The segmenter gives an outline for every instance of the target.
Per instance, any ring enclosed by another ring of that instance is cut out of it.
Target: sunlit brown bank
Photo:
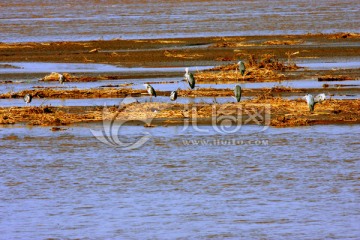
[[[54,125],[58,126],[76,123],[98,122],[104,119],[112,121],[117,120],[125,121],[129,123],[138,124],[146,126],[169,125],[178,125],[188,121],[198,124],[211,124],[215,122],[217,124],[225,124],[215,120],[222,116],[234,116],[237,121],[228,122],[232,124],[252,124],[278,126],[282,127],[291,126],[299,126],[319,124],[360,124],[360,100],[327,100],[321,104],[317,104],[314,113],[310,113],[307,104],[302,100],[286,100],[279,98],[272,99],[262,100],[257,99],[245,101],[238,103],[216,104],[195,104],[149,103],[132,103],[124,105],[108,107],[105,110],[104,107],[53,107],[49,106],[35,107],[22,107],[0,108],[0,124],[4,124],[25,123],[31,125],[43,125],[47,126]]]
[[[269,36],[223,37],[191,38],[144,40],[125,40],[119,39],[107,41],[26,43],[0,43],[0,54],[2,63],[1,68],[12,68],[11,62],[105,63],[125,67],[175,67],[198,66],[215,66],[211,69],[193,72],[198,83],[216,83],[227,82],[241,85],[245,82],[280,82],[284,80],[309,79],[316,81],[346,81],[359,79],[360,69],[343,69],[311,70],[299,67],[295,62],[300,61],[317,60],[321,62],[345,59],[357,59],[360,55],[360,35],[355,33],[340,33],[338,34],[320,34]],[[270,88],[252,89],[242,89],[243,97],[249,98],[238,103],[232,103],[233,89],[197,88],[193,90],[187,89],[178,89],[179,97],[229,97],[229,102],[222,104],[213,103],[193,104],[136,102],[126,105],[119,110],[119,106],[108,107],[104,113],[104,108],[95,106],[63,107],[46,106],[36,107],[6,107],[0,107],[0,124],[25,123],[31,125],[57,126],[88,122],[98,122],[104,119],[127,121],[132,124],[140,124],[147,126],[182,124],[189,121],[201,124],[213,124],[220,113],[213,111],[217,109],[223,110],[222,114],[236,117],[236,121],[246,124],[272,125],[281,127],[320,124],[360,124],[360,100],[342,100],[330,99],[333,94],[354,95],[360,94],[358,86],[342,88],[342,86],[324,83],[321,88],[291,88],[282,86]],[[82,99],[93,98],[112,98],[137,97],[147,95],[146,90],[135,90],[125,83],[121,85],[95,89],[35,88],[17,92],[10,91],[0,95],[1,99],[21,98],[30,93],[34,98]],[[127,72],[115,73],[91,73],[77,74],[64,73],[67,82],[80,82],[153,77],[179,76],[182,80],[182,74],[168,72],[162,73],[153,72],[148,74]],[[317,94],[324,92],[328,97],[324,102],[315,106],[315,111],[311,114],[305,100],[300,98],[307,93]],[[2,84],[12,84],[14,78],[40,77],[42,81],[56,81],[56,78],[47,78],[36,73],[10,73],[1,75],[6,79]],[[240,59],[244,61],[247,69],[243,76],[237,69],[237,61]],[[158,96],[169,96],[170,92],[157,89]],[[266,114],[255,117],[251,114],[257,111]],[[291,96],[292,100],[284,99]]]

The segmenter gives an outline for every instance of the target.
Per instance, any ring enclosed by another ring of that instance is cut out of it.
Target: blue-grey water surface
[[[21,125],[0,125],[0,239],[225,239],[360,239],[360,128],[356,125],[338,125],[264,129],[260,126],[243,126],[238,133],[221,134],[211,126],[188,127],[177,126],[146,128],[142,126],[122,126],[120,139],[129,142],[140,139],[146,131],[152,137],[142,146],[131,151],[106,145],[93,136],[89,129],[102,130],[101,123],[62,127],[65,131],[50,131],[51,127],[32,127]],[[360,32],[360,2],[352,0],[284,1],[131,1],[60,1],[16,0],[12,1],[0,1],[0,42],[11,42],[77,40],[158,38],[239,35],[254,35],[353,32]],[[100,65],[14,63],[21,65],[19,69],[1,68],[1,73],[49,72],[71,70],[70,72],[122,72],[122,67]],[[18,91],[35,87],[94,88],[106,84],[121,84],[132,80],[120,80],[89,83],[66,83],[64,87],[56,83],[44,83],[34,79],[19,80],[23,83],[0,84],[0,92]],[[49,104],[58,105],[90,105],[116,104],[122,99],[64,99],[34,99],[33,105]],[[182,81],[183,70],[172,69],[181,72],[178,79],[139,79],[130,87],[141,88],[143,82],[162,81],[154,87],[169,90],[179,86],[184,89],[187,85]],[[304,63],[309,69],[358,68],[358,59],[343,66],[338,63]],[[278,84],[294,87],[319,87],[318,81],[305,79],[301,81],[288,81]],[[23,106],[23,99],[5,99],[0,101],[0,106]],[[246,83],[245,88],[270,87],[277,83]],[[223,88],[232,86],[224,84],[201,85],[201,87]],[[169,69],[139,69],[138,71],[169,71]],[[178,101],[199,102],[203,99],[179,99]],[[219,102],[234,101],[230,98],[218,98]]]
[[[129,142],[136,141],[146,130],[152,137],[141,148],[127,151],[106,145],[95,138],[88,129],[101,130],[101,124],[67,127],[65,131],[53,132],[45,127],[26,128],[19,126],[0,128],[1,151],[0,172],[0,239],[44,239],[48,238],[115,239],[197,239],[201,238],[286,239],[360,239],[360,184],[360,131],[357,125],[341,126],[331,125],[280,129],[276,128],[263,129],[257,126],[243,126],[237,133],[225,134],[216,131],[210,126],[199,126],[203,133],[186,126],[145,128],[138,126],[128,126],[121,129],[120,140]]]
[[[128,39],[181,37],[263,35],[347,32],[360,32],[360,16],[359,12],[360,2],[356,0],[305,0],[301,1],[293,0],[286,1],[282,0],[272,1],[257,0],[253,1],[237,1],[233,0],[219,1],[125,1],[106,0],[100,1],[93,0],[65,1],[13,0],[13,1],[0,1],[0,29],[2,42],[11,42],[77,40],[90,40],[123,38]]]

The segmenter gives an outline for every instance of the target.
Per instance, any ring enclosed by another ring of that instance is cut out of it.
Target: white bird
[[[64,84],[65,78],[63,74],[59,74],[59,82],[60,84]]]
[[[32,102],[32,98],[31,94],[27,94],[24,96],[24,100],[26,103],[26,105],[30,104],[31,100]]]
[[[147,91],[150,95],[150,102],[152,98],[152,96],[156,97],[156,92],[153,87],[149,84],[145,84]]]
[[[314,100],[314,99],[313,95],[309,94],[307,94],[302,98],[306,99],[307,103],[309,107],[310,112],[313,112],[314,111],[314,107],[316,103]]]
[[[172,91],[170,95],[170,99],[171,101],[175,101],[177,98],[177,91]]]
[[[194,89],[195,85],[195,79],[192,73],[190,73],[188,68],[185,68],[185,72],[186,72],[184,76],[187,82],[188,82],[191,89]]]
[[[319,94],[314,98],[315,103],[319,103],[323,102],[326,98],[326,95],[323,93]]]

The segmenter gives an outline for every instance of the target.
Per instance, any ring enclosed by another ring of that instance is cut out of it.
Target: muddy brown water
[[[135,239],[172,239],[181,238],[212,239],[234,238],[255,239],[358,239],[360,218],[359,197],[360,157],[359,153],[360,133],[358,125],[334,125],[278,129],[253,126],[243,126],[236,132],[227,134],[210,126],[180,126],[147,128],[132,126],[121,128],[118,137],[121,143],[132,143],[147,135],[152,136],[141,147],[131,150],[106,145],[95,138],[89,129],[102,130],[102,124],[64,127],[64,131],[50,131],[49,127],[25,128],[17,125],[0,129],[1,151],[0,172],[1,191],[0,202],[0,239],[40,239],[55,238],[108,239],[120,238]]]

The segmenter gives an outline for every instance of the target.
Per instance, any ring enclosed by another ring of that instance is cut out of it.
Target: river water
[[[119,141],[128,144],[146,138],[143,145],[131,150],[105,144],[95,137],[90,130],[103,131],[100,123],[62,127],[63,131],[51,131],[49,127],[37,127],[0,125],[0,239],[180,239],[360,239],[360,128],[356,125],[338,125],[285,128],[267,128],[251,125],[241,127],[238,131],[226,134],[223,129],[210,126],[176,126],[145,128],[141,126],[121,126]],[[310,1],[159,1],[64,1],[16,0],[12,1],[0,1],[0,22],[1,42],[113,39],[239,35],[350,32],[360,32],[360,2],[351,0],[342,1],[326,0]],[[45,85],[52,86],[58,83],[40,83],[35,79],[27,79],[23,82],[0,86],[0,93]],[[54,105],[87,105],[86,100],[55,100]],[[82,88],[99,87],[104,82],[68,84],[66,88]],[[0,107],[23,105],[22,99],[0,101]],[[95,99],[96,104],[116,104],[122,99]],[[59,65],[41,65],[40,71],[59,71]],[[305,80],[301,83],[313,88],[317,82]],[[5,71],[27,72],[27,67]],[[73,64],[73,68],[86,72],[83,67]],[[34,98],[34,105],[46,104]],[[327,68],[325,63],[311,67]],[[99,71],[110,70],[102,65]],[[105,82],[120,84],[124,81]],[[155,79],[142,79],[141,83]],[[104,138],[111,142],[115,138]]]
[[[286,1],[282,0],[270,1],[261,0],[249,1],[237,1],[233,0],[217,1],[178,1],[174,0],[166,1],[125,1],[106,0],[55,1],[25,0],[0,1],[0,29],[2,42],[50,41],[71,40],[123,39],[209,36],[291,34],[348,32],[360,32],[360,16],[359,12],[360,4],[359,0],[305,0],[301,1],[293,0]]]
[[[72,126],[63,131],[53,132],[43,127],[26,128],[19,126],[0,129],[1,148],[0,177],[1,187],[0,206],[0,239],[44,239],[48,238],[117,239],[212,239],[232,238],[256,239],[360,239],[360,207],[359,203],[360,191],[360,130],[357,125],[341,126],[334,125],[278,129],[253,126],[244,126],[234,133],[224,134],[211,127],[201,126],[197,129],[189,126],[145,128],[134,126],[123,127],[120,132],[120,141],[134,142],[147,132],[151,137],[142,147],[132,150],[124,150],[119,147],[111,147],[97,140],[88,129],[101,130],[102,125]]]

